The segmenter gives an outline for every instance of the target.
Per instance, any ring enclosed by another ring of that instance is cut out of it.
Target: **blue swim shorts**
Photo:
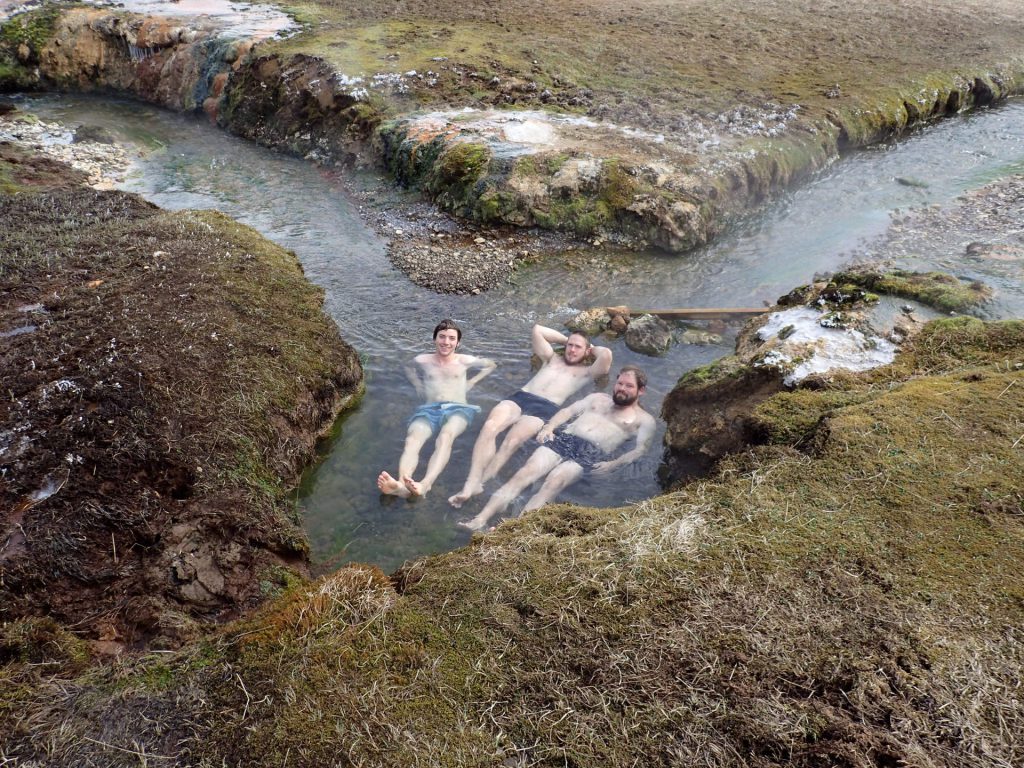
[[[606,453],[595,444],[588,440],[563,431],[556,431],[553,440],[543,445],[549,448],[565,460],[577,463],[588,473],[596,463],[604,461],[608,458]]]
[[[522,415],[536,417],[546,422],[559,410],[559,406],[553,402],[545,398],[520,390],[506,399],[515,403],[520,407]]]
[[[431,426],[432,434],[436,434],[440,427],[444,425],[453,415],[460,415],[466,420],[467,424],[471,424],[476,414],[480,412],[480,407],[463,403],[451,402],[428,403],[419,407],[409,420],[409,424],[418,419],[425,419]]]

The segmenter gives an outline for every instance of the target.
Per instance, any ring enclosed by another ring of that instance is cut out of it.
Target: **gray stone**
[[[658,317],[653,315],[640,315],[631,320],[625,334],[625,343],[633,351],[650,356],[661,356],[667,353],[673,343],[674,337],[672,325]]]

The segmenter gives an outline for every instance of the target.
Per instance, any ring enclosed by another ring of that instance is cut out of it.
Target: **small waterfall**
[[[128,49],[130,58],[133,63],[136,63],[144,61],[155,55],[158,49],[153,47],[140,47],[130,43],[128,43]]]

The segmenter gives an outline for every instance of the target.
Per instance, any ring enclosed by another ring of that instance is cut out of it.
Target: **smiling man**
[[[625,366],[620,370],[611,396],[604,393],[595,393],[559,411],[536,435],[541,444],[517,473],[493,494],[479,514],[472,519],[459,522],[460,526],[473,530],[482,530],[493,516],[504,511],[510,502],[531,484],[543,477],[544,484],[527,502],[523,511],[537,509],[552,500],[564,489],[588,475],[603,475],[640,458],[649,450],[656,432],[655,418],[640,407],[638,399],[646,390],[646,374],[637,366]],[[637,441],[634,448],[614,458],[610,455],[633,437]]]
[[[407,376],[426,403],[415,411],[409,422],[403,451],[399,463],[397,479],[384,470],[377,477],[377,486],[381,493],[405,497],[426,495],[450,459],[453,442],[469,425],[481,408],[467,403],[467,392],[496,368],[493,360],[457,353],[462,336],[462,330],[451,320],[444,320],[435,327],[433,334],[435,352],[417,355],[406,369]],[[436,433],[435,447],[421,481],[413,480],[422,447]],[[468,378],[468,371],[475,368],[480,369],[472,378]]]
[[[543,362],[539,371],[518,391],[494,407],[483,426],[474,446],[469,473],[461,491],[449,498],[449,503],[458,509],[471,497],[483,491],[483,484],[496,475],[520,445],[537,433],[567,399],[589,382],[608,374],[612,361],[611,349],[590,344],[586,335],[576,332],[565,335],[553,329],[538,324],[533,326],[531,335],[533,351]],[[565,342],[563,355],[557,355],[552,344]],[[511,427],[499,449],[497,445],[497,436]]]

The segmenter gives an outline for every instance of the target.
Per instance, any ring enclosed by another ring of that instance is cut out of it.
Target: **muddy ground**
[[[192,636],[197,621],[220,620],[242,613],[306,569],[306,543],[285,492],[312,455],[316,438],[361,386],[361,366],[321,309],[322,293],[307,283],[294,257],[224,217],[211,213],[165,213],[135,196],[83,187],[86,174],[4,143],[0,145],[0,215],[4,223],[0,236],[0,386],[5,394],[0,411],[0,525],[0,614],[5,622],[30,615],[53,618],[110,650],[141,645],[176,646]]]

